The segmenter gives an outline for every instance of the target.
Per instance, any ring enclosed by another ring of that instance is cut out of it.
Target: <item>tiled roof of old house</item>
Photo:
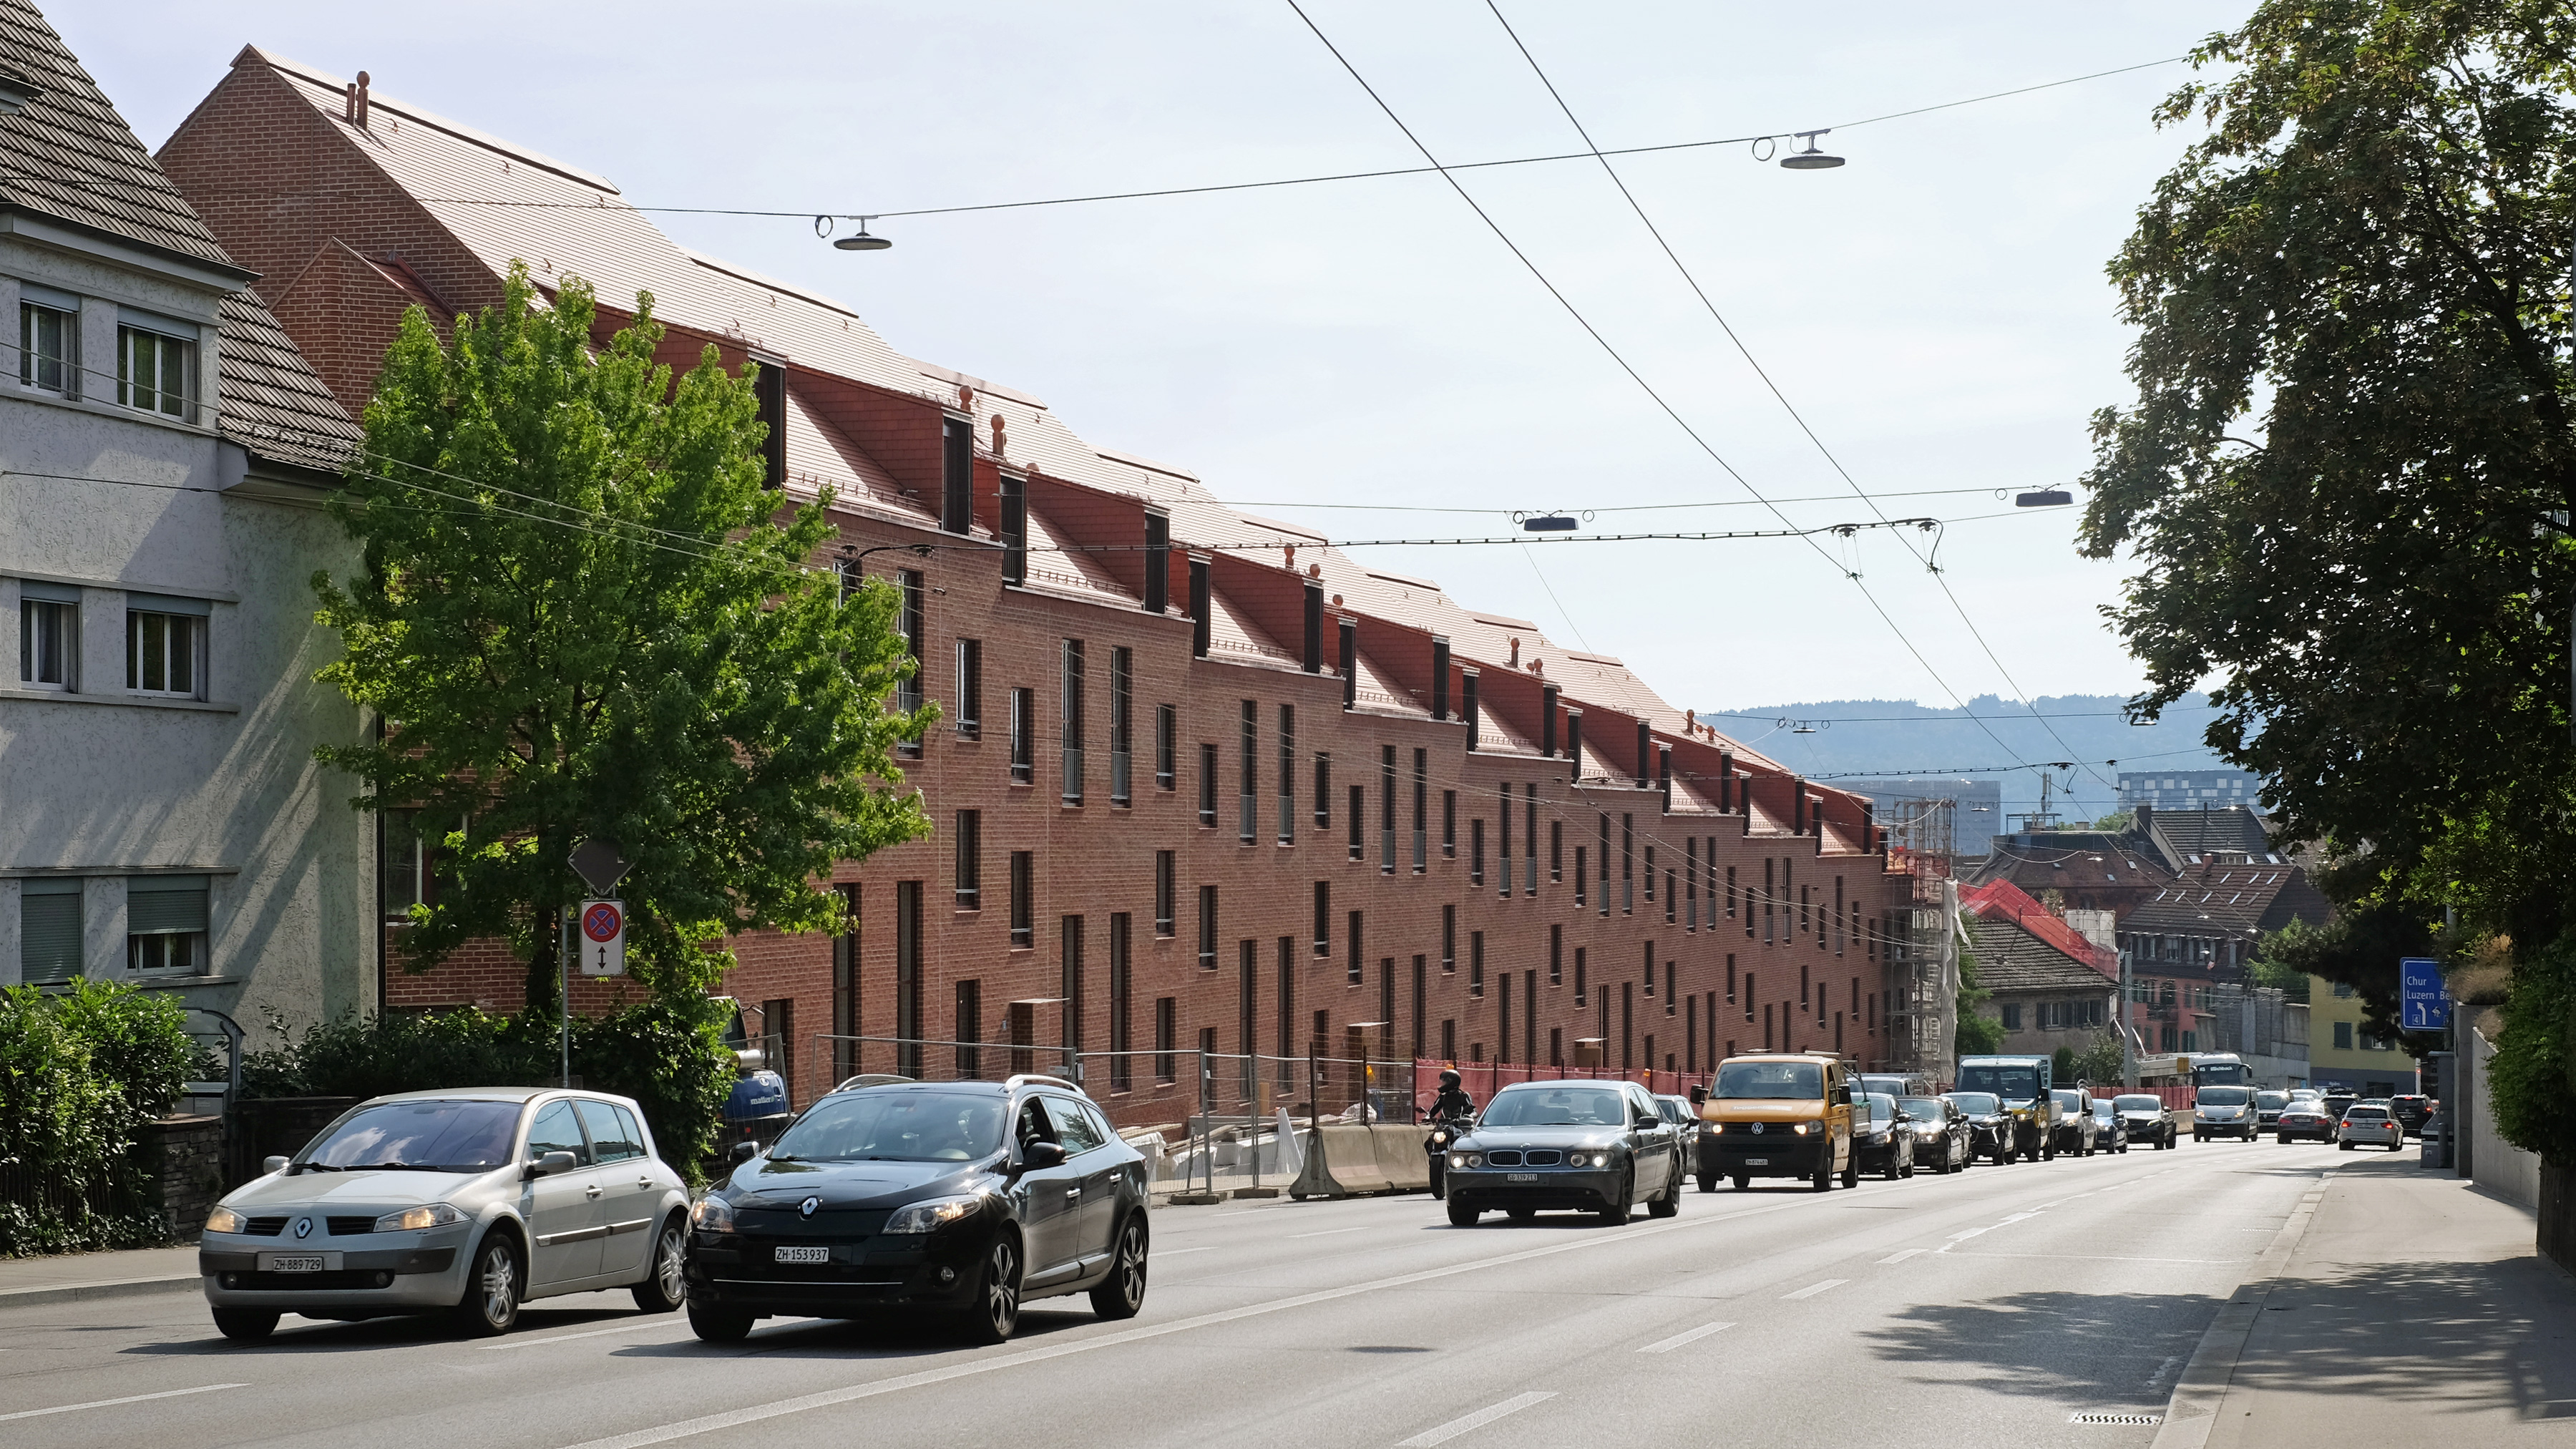
[[[1991,991],[2017,986],[2055,986],[2070,980],[2118,980],[2118,954],[2082,936],[2057,915],[2009,881],[1998,880],[1961,889],[1961,909],[1972,917],[1972,934],[1976,942],[1980,984]]]

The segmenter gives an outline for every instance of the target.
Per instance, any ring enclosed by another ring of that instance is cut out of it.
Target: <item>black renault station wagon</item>
[[[1101,1318],[1124,1319],[1140,1310],[1147,1280],[1149,1183],[1145,1158],[1118,1137],[1099,1110],[1072,1082],[1025,1074],[1000,1082],[919,1083],[866,1078],[820,1098],[763,1153],[750,1151],[724,1184],[694,1204],[687,1269],[689,1321],[702,1340],[738,1341],[758,1318],[781,1314],[884,1321],[930,1314],[956,1322],[977,1342],[1001,1342],[1013,1333],[1022,1301],[1086,1291]]]

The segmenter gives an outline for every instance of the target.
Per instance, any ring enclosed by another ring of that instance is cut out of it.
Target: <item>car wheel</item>
[[[1140,1310],[1146,1293],[1148,1270],[1148,1245],[1144,1226],[1139,1216],[1131,1216],[1119,1235],[1110,1276],[1090,1291],[1090,1300],[1096,1316],[1104,1320],[1121,1320],[1135,1316]]]
[[[1650,1216],[1659,1219],[1668,1219],[1676,1216],[1680,1210],[1682,1198],[1682,1180],[1676,1175],[1664,1193],[1660,1194],[1648,1204]]]
[[[457,1324],[473,1336],[496,1336],[510,1332],[518,1319],[525,1280],[515,1242],[504,1232],[489,1233],[474,1256],[463,1296],[453,1312]]]
[[[2277,1141],[2278,1145],[2289,1145],[2292,1139],[2288,1133],[2285,1132],[2278,1135]]]
[[[1739,1174],[1732,1177],[1731,1186],[1734,1191],[1741,1192],[1749,1190],[1750,1179],[1748,1175]]]
[[[1450,1224],[1455,1227],[1473,1227],[1478,1219],[1480,1210],[1452,1199],[1447,1205],[1447,1217]]]
[[[2353,1150],[2354,1144],[2349,1141],[2340,1141],[2337,1143],[2339,1150],[2349,1151]]]
[[[237,1342],[257,1342],[269,1338],[280,1319],[280,1312],[234,1307],[217,1307],[212,1310],[214,1325],[224,1337]]]
[[[1601,1226],[1624,1226],[1630,1219],[1634,1187],[1633,1172],[1623,1178],[1615,1197],[1614,1204],[1601,1209],[1597,1215]]]
[[[686,1305],[689,1324],[694,1335],[702,1341],[714,1343],[730,1343],[742,1341],[751,1330],[755,1320],[749,1311],[692,1301]]]
[[[684,1214],[675,1211],[663,1225],[654,1249],[650,1271],[644,1281],[632,1286],[631,1294],[638,1309],[648,1313],[670,1313],[682,1307],[686,1299],[685,1254],[687,1226]]]
[[[1891,1150],[1882,1174],[1885,1181],[1895,1181],[1907,1174],[1898,1161],[1896,1152]]]
[[[1707,1193],[1713,1193],[1716,1189],[1718,1180],[1714,1175],[1702,1174],[1697,1177],[1697,1185],[1700,1192]]]
[[[1841,1186],[1846,1189],[1855,1189],[1859,1182],[1859,1170],[1857,1152],[1855,1151],[1841,1174]]]
[[[2391,1152],[2396,1152],[2403,1151],[2403,1139],[2402,1134],[2388,1145]]]
[[[1015,1328],[1020,1306],[1021,1276],[1018,1242],[1006,1232],[997,1236],[984,1255],[976,1276],[973,1295],[963,1323],[970,1341],[983,1344],[997,1344],[1008,1340]]]

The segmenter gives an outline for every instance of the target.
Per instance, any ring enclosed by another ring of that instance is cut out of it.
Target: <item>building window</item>
[[[1014,851],[1009,854],[1009,946],[1014,949],[1033,948],[1034,890],[1033,886],[1034,854],[1028,851]]]
[[[1168,1084],[1176,1080],[1177,1001],[1173,996],[1158,997],[1155,1002],[1154,1072],[1158,1082]]]
[[[1563,878],[1563,822],[1551,820],[1549,831],[1550,878],[1552,882],[1561,882]]]
[[[1212,743],[1202,743],[1199,752],[1199,776],[1198,823],[1203,827],[1213,828],[1217,823],[1217,799],[1218,747]]]
[[[1444,973],[1454,973],[1456,966],[1456,945],[1457,925],[1456,906],[1445,904],[1442,908],[1442,939],[1441,968]]]
[[[1484,993],[1484,933],[1480,930],[1470,932],[1470,962],[1469,993],[1470,997],[1482,997]]]
[[[1364,804],[1364,787],[1357,785],[1348,787],[1349,798],[1347,811],[1348,825],[1348,856],[1351,861],[1362,861],[1366,858],[1363,830]]]
[[[60,983],[84,972],[82,882],[76,877],[35,877],[21,881],[21,981],[28,984]]]
[[[2006,1030],[2020,1030],[2022,1023],[2022,1008],[2020,1003],[2005,1003],[2000,1006],[2001,1023]]]
[[[1084,800],[1084,716],[1085,712],[1084,641],[1066,638],[1061,644],[1060,703],[1062,717],[1061,746],[1063,761],[1062,799],[1065,804],[1079,806]]]
[[[208,888],[206,877],[137,877],[128,882],[128,967],[137,973],[202,974],[207,970]]]
[[[76,310],[21,300],[21,384],[69,395],[78,394],[77,365],[78,322]]]
[[[1561,925],[1550,925],[1549,965],[1549,984],[1553,987],[1563,985],[1563,929]]]
[[[1132,1088],[1132,996],[1131,917],[1128,912],[1111,914],[1109,939],[1111,1088],[1116,1092]]]
[[[1155,854],[1154,908],[1154,927],[1157,937],[1170,937],[1176,935],[1176,850],[1158,850]]]
[[[1413,751],[1412,796],[1412,871],[1418,875],[1427,871],[1427,808],[1428,790],[1427,749],[1417,749]]]
[[[1176,707],[1167,704],[1157,706],[1155,747],[1157,787],[1165,791],[1176,790],[1176,744],[1177,724]]]
[[[1257,836],[1258,705],[1256,701],[1244,699],[1239,707],[1238,838],[1240,843],[1251,844]]]
[[[29,688],[67,691],[77,687],[78,627],[77,590],[56,586],[21,583],[21,683]]]
[[[1199,929],[1198,934],[1198,964],[1204,969],[1212,971],[1217,967],[1218,904],[1218,886],[1211,884],[1200,886],[1198,896]]]
[[[895,707],[897,712],[909,715],[922,707],[924,696],[921,676],[925,629],[925,590],[922,572],[915,570],[898,571],[900,598],[899,633],[911,666],[896,684]],[[921,737],[917,734],[898,742],[896,753],[902,757],[919,758],[922,748]]]
[[[1026,688],[1014,688],[1009,692],[1010,712],[1010,783],[1024,785],[1033,783],[1033,763],[1034,690]]]
[[[194,387],[195,342],[129,325],[119,327],[118,401],[123,405],[176,418],[186,418]]]
[[[1389,875],[1395,872],[1396,801],[1395,796],[1397,770],[1395,745],[1382,746],[1381,761],[1381,872]]]
[[[2334,1022],[2333,1041],[2334,1050],[2354,1050],[2354,1024],[2347,1021]]]
[[[1587,948],[1578,945],[1574,953],[1575,977],[1575,1006],[1580,1008],[1586,1005],[1588,990],[1588,973]]]
[[[980,810],[955,811],[955,877],[954,894],[956,908],[960,910],[980,910]]]
[[[412,906],[428,902],[428,850],[419,830],[417,811],[385,811],[380,814],[379,884],[380,910],[385,921],[408,923]]]
[[[1111,800],[1113,805],[1124,806],[1131,804],[1132,736],[1132,650],[1123,646],[1113,646],[1110,663],[1110,702]]]
[[[1442,853],[1445,859],[1457,858],[1457,796],[1455,790],[1443,790],[1442,795]],[[1482,883],[1480,870],[1478,883]]]
[[[1314,824],[1319,831],[1329,830],[1331,822],[1330,756],[1328,752],[1317,752],[1313,759],[1314,781]]]
[[[1470,884],[1481,885],[1485,883],[1485,841],[1484,820],[1480,817],[1470,821]]]
[[[1330,882],[1320,880],[1313,883],[1313,954],[1320,958],[1330,956]]]
[[[2186,1030],[2181,1033],[2180,1051],[2188,1053],[2197,1051],[2196,1040],[2196,1031]]]
[[[1291,846],[1295,840],[1295,768],[1296,764],[1295,711],[1292,705],[1283,704],[1278,707],[1278,844]]]
[[[1579,908],[1587,903],[1587,847],[1578,844],[1575,850],[1575,903]]]
[[[961,739],[980,740],[981,695],[980,640],[961,638],[956,641],[956,709],[955,735]]]
[[[128,608],[127,688],[133,692],[167,697],[198,698],[206,636],[206,619],[186,613]]]
[[[960,1080],[973,1080],[981,1076],[982,1019],[980,997],[980,980],[965,979],[955,982],[954,1041],[958,1043],[956,1050],[956,1071]]]
[[[1362,985],[1364,978],[1363,953],[1363,913],[1355,910],[1348,913],[1346,925],[1346,979],[1350,985]]]

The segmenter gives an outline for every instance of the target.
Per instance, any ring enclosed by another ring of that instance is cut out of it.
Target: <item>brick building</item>
[[[443,320],[494,300],[514,259],[545,286],[577,273],[608,307],[649,289],[676,366],[712,343],[730,365],[761,362],[774,477],[791,499],[832,489],[840,541],[819,562],[896,584],[924,691],[946,715],[905,763],[938,832],[836,872],[851,924],[838,937],[744,937],[728,990],[760,1009],[801,1101],[837,1062],[816,1062],[816,1034],[1050,1044],[1128,1053],[1101,1094],[1150,1093],[1189,1050],[1576,1063],[1593,1048],[1611,1068],[1705,1070],[1723,1053],[1769,1046],[1834,1049],[1879,1062],[1899,968],[1884,940],[1907,900],[1861,796],[1809,784],[1672,709],[1615,659],[1556,647],[1527,621],[1459,605],[1432,582],[1369,569],[1308,531],[1231,512],[1187,470],[1083,442],[1038,397],[897,353],[846,306],[676,247],[598,177],[251,47],[172,136],[159,158],[233,254],[272,277],[277,315],[354,412],[406,306]],[[378,953],[387,1006],[519,1002],[521,966],[496,951],[408,974],[390,940]],[[419,861],[393,847],[380,863],[387,909],[420,887]]]
[[[2003,1053],[2048,1055],[2062,1047],[2081,1052],[2109,1025],[2120,977],[2117,952],[2094,942],[2009,881],[1999,880],[1961,890],[1960,900],[1978,964],[1978,984],[1992,995],[1987,1012],[2004,1027]]]

